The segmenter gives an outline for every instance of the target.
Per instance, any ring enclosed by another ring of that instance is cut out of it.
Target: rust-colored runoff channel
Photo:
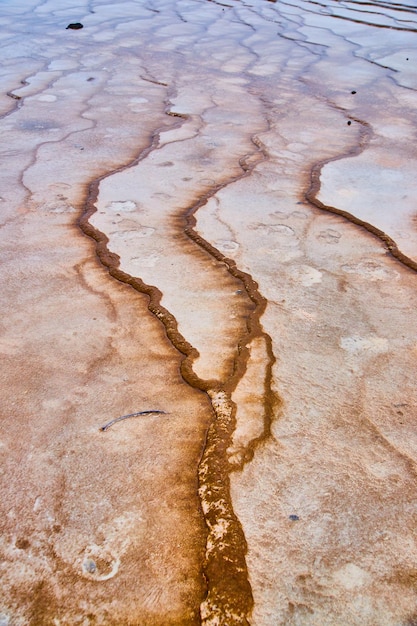
[[[234,512],[230,494],[230,472],[237,468],[229,464],[227,450],[231,444],[235,425],[236,408],[231,400],[231,394],[245,373],[250,352],[247,346],[256,337],[262,336],[267,347],[268,360],[264,382],[263,398],[264,402],[264,430],[261,436],[251,442],[243,464],[252,458],[255,448],[270,435],[270,424],[274,408],[280,401],[271,388],[272,368],[275,361],[271,339],[262,329],[260,319],[267,303],[258,290],[258,286],[249,274],[239,270],[233,260],[226,257],[195,232],[195,212],[222,188],[250,174],[257,163],[268,158],[265,149],[256,137],[252,138],[256,159],[249,160],[250,154],[240,160],[241,173],[220,183],[191,206],[174,217],[178,229],[220,265],[226,268],[244,291],[251,302],[250,312],[246,318],[246,327],[236,346],[232,371],[228,379],[223,381],[209,381],[200,379],[193,370],[192,365],[198,353],[179,332],[176,319],[161,303],[162,294],[157,287],[145,284],[141,279],[130,275],[120,269],[120,257],[108,250],[108,238],[90,224],[89,219],[96,210],[95,204],[98,198],[100,182],[110,176],[133,166],[145,159],[158,145],[160,129],[153,134],[149,144],[135,159],[90,183],[84,208],[78,220],[78,224],[83,233],[95,241],[97,257],[115,279],[130,286],[138,292],[149,296],[148,309],[163,323],[168,338],[181,355],[180,371],[184,381],[191,386],[207,393],[213,408],[213,417],[208,429],[198,470],[199,492],[202,511],[208,531],[205,561],[203,571],[207,586],[207,596],[201,607],[201,623],[219,624],[230,626],[239,624],[248,625],[253,606],[253,598],[245,558],[247,546],[241,525]],[[173,128],[182,124],[185,116],[175,116],[180,118]]]
[[[357,146],[345,153],[331,158],[320,161],[312,167],[310,184],[309,188],[305,194],[305,199],[313,205],[318,208],[334,214],[342,216],[354,224],[360,226],[379,239],[385,244],[387,249],[392,256],[404,265],[415,272],[417,272],[417,262],[404,254],[400,251],[396,242],[382,230],[348,212],[323,203],[317,198],[321,186],[320,179],[321,172],[324,166],[328,163],[347,158],[356,156],[363,152],[368,144],[372,134],[372,130],[368,123],[356,118],[350,117],[350,120],[357,122],[360,126],[360,139]]]

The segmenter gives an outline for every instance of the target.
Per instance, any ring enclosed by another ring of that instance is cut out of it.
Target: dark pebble
[[[352,122],[349,120],[347,123],[347,125],[351,125]]]
[[[67,29],[78,30],[83,28],[83,24],[79,23],[71,23],[65,28]]]
[[[290,515],[289,514],[289,519],[292,521],[299,521],[299,516],[298,516],[294,514]]]
[[[353,95],[357,93],[355,90],[352,90],[351,93]]]

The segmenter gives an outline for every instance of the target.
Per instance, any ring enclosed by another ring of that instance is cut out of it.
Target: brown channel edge
[[[258,158],[249,164],[248,160],[252,155],[247,155],[239,160],[242,173],[216,185],[211,191],[175,218],[180,222],[182,232],[212,258],[225,266],[228,272],[240,282],[254,307],[247,318],[246,331],[240,339],[236,348],[232,374],[227,381],[203,380],[194,373],[192,365],[199,352],[179,333],[176,318],[161,305],[162,294],[157,287],[145,284],[140,278],[133,277],[120,269],[120,257],[108,250],[108,238],[90,224],[89,219],[96,210],[100,182],[111,175],[129,168],[144,160],[157,146],[162,127],[153,133],[148,146],[134,159],[91,182],[88,188],[84,209],[78,219],[78,225],[82,232],[95,241],[97,257],[113,278],[148,296],[148,308],[163,324],[169,341],[181,354],[180,372],[185,383],[208,394],[213,408],[213,418],[209,426],[198,469],[199,496],[203,515],[208,531],[205,561],[203,571],[207,586],[207,596],[201,607],[201,624],[248,625],[253,606],[253,597],[245,558],[247,546],[241,525],[234,512],[230,494],[230,472],[240,468],[229,464],[227,450],[231,444],[236,421],[236,408],[231,400],[231,393],[245,372],[249,356],[248,343],[257,336],[263,336],[267,347],[268,361],[264,383],[264,430],[261,436],[251,442],[242,465],[251,460],[257,446],[270,436],[270,427],[274,407],[281,401],[272,390],[272,368],[275,361],[272,348],[272,340],[262,329],[260,319],[266,307],[266,301],[259,292],[257,284],[250,275],[238,269],[235,262],[222,254],[194,231],[196,211],[221,189],[234,182],[249,175],[258,162],[268,158],[266,151],[257,138],[252,138]],[[180,126],[188,116],[174,115],[179,118],[173,128]],[[220,528],[222,532],[220,542],[217,533]]]
[[[317,208],[340,216],[359,226],[378,238],[384,243],[389,253],[397,260],[412,271],[417,272],[417,262],[404,254],[400,251],[396,242],[382,230],[348,212],[323,203],[317,198],[321,186],[320,177],[322,169],[326,164],[343,159],[356,156],[363,152],[368,144],[372,134],[371,126],[366,122],[356,118],[350,117],[349,119],[359,124],[361,128],[360,135],[360,140],[357,146],[345,153],[331,158],[320,161],[313,165],[310,175],[310,186],[304,196],[306,200]]]
[[[247,544],[239,521],[234,513],[230,495],[230,473],[238,469],[251,460],[257,447],[270,436],[273,411],[280,401],[272,389],[272,369],[275,362],[271,338],[263,331],[260,320],[267,303],[258,290],[258,285],[249,274],[238,269],[234,260],[225,256],[197,233],[195,214],[212,197],[221,189],[249,175],[258,163],[268,158],[266,150],[257,137],[251,137],[259,158],[248,163],[248,156],[242,158],[239,163],[242,173],[216,185],[210,192],[205,194],[184,213],[178,216],[183,222],[183,232],[195,243],[212,257],[224,265],[229,273],[241,283],[254,307],[246,319],[246,332],[238,342],[232,375],[224,383],[222,390],[212,390],[209,394],[216,417],[208,428],[206,443],[198,471],[200,498],[209,532],[204,570],[208,583],[208,594],[202,610],[202,619],[205,624],[205,614],[218,620],[209,623],[226,625],[247,624],[253,608],[253,598],[245,558]],[[236,424],[236,407],[231,399],[231,394],[245,373],[250,353],[247,346],[256,337],[263,337],[267,348],[268,360],[264,382],[264,398],[263,433],[257,438],[252,440],[240,465],[231,467],[228,460],[227,450],[231,443]],[[221,530],[221,541],[216,540],[216,534]]]

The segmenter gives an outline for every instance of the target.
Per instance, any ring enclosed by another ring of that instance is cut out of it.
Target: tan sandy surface
[[[417,620],[417,430],[416,366],[417,346],[416,74],[416,10],[404,4],[293,0],[289,2],[221,2],[189,0],[44,2],[5,0],[0,9],[2,29],[0,259],[1,263],[0,580],[0,626],[175,626],[204,624],[208,626],[411,626]],[[65,28],[80,21],[83,29]]]

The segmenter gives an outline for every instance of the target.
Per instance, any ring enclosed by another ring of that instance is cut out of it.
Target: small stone
[[[347,123],[347,125],[351,125],[352,122],[349,120]]]
[[[71,23],[65,28],[67,29],[78,30],[83,28],[83,24],[82,24],[78,22],[76,23]]]
[[[291,521],[299,521],[299,519],[300,519],[298,515],[292,514],[288,516]]]
[[[357,93],[356,90],[352,90],[351,93],[353,95]]]
[[[91,559],[86,559],[83,563],[83,568],[86,573],[93,574],[96,572],[97,568],[96,563]]]

